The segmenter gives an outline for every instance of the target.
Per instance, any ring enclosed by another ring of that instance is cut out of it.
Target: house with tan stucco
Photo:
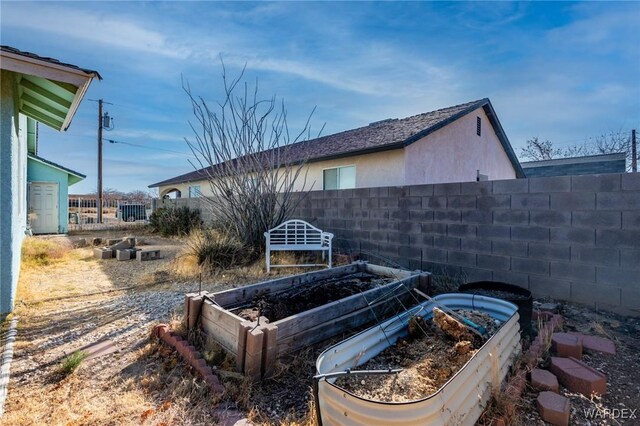
[[[366,126],[287,146],[287,162],[291,164],[305,163],[305,182],[295,183],[298,190],[321,190],[359,188],[522,178],[524,173],[489,99],[478,100],[400,119],[388,119],[372,123]],[[150,189],[157,186],[161,198],[173,193],[177,197],[213,196],[206,177],[212,174],[205,168],[149,185]]]

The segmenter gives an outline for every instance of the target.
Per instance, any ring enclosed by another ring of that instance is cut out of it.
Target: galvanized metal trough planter
[[[238,371],[257,379],[267,376],[272,372],[277,358],[283,354],[292,352],[355,328],[387,318],[418,303],[411,291],[414,287],[426,290],[431,275],[420,271],[409,271],[384,267],[363,262],[354,262],[349,265],[286,277],[215,293],[191,293],[186,295],[185,306],[185,321],[189,329],[195,327],[200,319],[203,331],[235,358]],[[260,317],[255,321],[249,321],[231,311],[236,307],[252,301],[257,297],[298,289],[328,279],[338,280],[358,272],[394,279],[390,283],[301,312],[270,323],[267,318]]]
[[[318,418],[321,425],[413,426],[418,425],[474,425],[490,398],[492,389],[498,390],[508,372],[513,359],[521,351],[517,306],[504,300],[475,295],[455,293],[439,295],[433,299],[452,309],[472,309],[486,313],[503,323],[499,330],[473,355],[467,363],[434,393],[424,398],[409,402],[383,402],[361,398],[336,385],[336,379],[368,361],[406,335],[410,318],[414,315],[420,315],[428,320],[433,316],[432,309],[435,305],[430,301],[423,303],[337,344],[324,351],[316,361],[317,375],[314,382],[314,393]]]

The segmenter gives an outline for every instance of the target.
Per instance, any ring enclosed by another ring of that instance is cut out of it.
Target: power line
[[[151,147],[138,144],[110,139],[106,140],[112,144],[121,144],[130,146],[140,148],[151,150],[168,152],[173,153],[180,154],[186,156],[190,156],[190,154],[188,153],[182,152],[166,149],[154,147]]]
[[[626,135],[630,135],[631,129],[627,130],[618,132],[602,133],[595,136],[589,136],[579,139],[561,141],[549,140],[555,145],[559,145],[573,143],[579,143],[583,142],[586,143],[590,141],[594,141],[600,138],[604,137]]]

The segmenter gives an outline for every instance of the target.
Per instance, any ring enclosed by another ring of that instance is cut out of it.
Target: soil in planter
[[[405,402],[414,401],[431,395],[443,385],[473,356],[486,340],[494,334],[500,326],[492,317],[487,314],[476,311],[458,310],[457,312],[479,325],[487,329],[486,339],[474,337],[470,340],[453,340],[431,321],[413,320],[409,323],[409,335],[364,364],[353,370],[377,370],[402,369],[400,373],[377,375],[355,374],[342,376],[337,379],[335,384],[362,398],[385,402]]]
[[[367,273],[355,273],[349,275],[321,280],[279,293],[263,295],[255,298],[235,313],[239,316],[248,320],[254,321],[260,316],[265,316],[271,323],[305,311],[357,294],[385,285],[394,281],[396,279]]]
[[[490,297],[497,298],[505,300],[526,300],[529,296],[524,295],[501,290],[479,289],[469,289],[462,292],[468,294],[473,294]]]

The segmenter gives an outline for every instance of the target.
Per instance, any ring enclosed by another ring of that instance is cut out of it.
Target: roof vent
[[[369,126],[376,126],[384,124],[391,122],[398,121],[398,119],[396,118],[390,118],[382,120],[369,123]]]

